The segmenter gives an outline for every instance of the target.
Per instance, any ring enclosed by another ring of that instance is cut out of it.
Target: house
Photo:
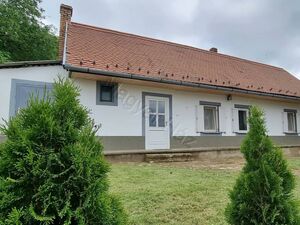
[[[53,82],[57,75],[71,78],[81,89],[80,102],[91,110],[91,116],[101,127],[97,134],[102,137],[106,151],[127,151],[170,150],[174,151],[237,147],[249,129],[247,121],[251,104],[261,106],[264,110],[269,134],[277,144],[289,147],[300,147],[299,131],[300,127],[300,81],[284,69],[222,54],[215,47],[208,51],[178,44],[72,22],[72,7],[61,4],[61,14],[59,44],[59,60],[9,63],[0,65],[0,83],[1,97],[0,117],[6,119],[16,114],[18,110],[26,105],[29,93],[43,90],[45,86],[50,90]]]

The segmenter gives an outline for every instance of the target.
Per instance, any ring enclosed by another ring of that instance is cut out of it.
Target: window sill
[[[238,131],[233,133],[236,133],[234,134],[241,135],[245,135],[249,132],[247,131]]]
[[[118,103],[116,102],[111,102],[103,101],[99,101],[95,104],[97,105],[110,106],[118,106]]]
[[[200,133],[202,135],[215,135],[219,136],[223,134],[224,133],[226,132],[220,132],[214,131],[216,132],[212,131],[206,131],[208,132],[205,131],[203,132],[197,132]]]
[[[296,132],[284,132],[285,135],[290,135],[293,136],[291,135],[298,136],[298,133]]]

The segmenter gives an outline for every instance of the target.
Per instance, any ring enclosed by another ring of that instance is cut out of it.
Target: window
[[[204,131],[209,132],[218,132],[219,128],[218,111],[218,107],[214,106],[205,106],[203,107],[204,111]]]
[[[297,132],[296,119],[296,112],[287,112],[287,118],[288,132],[295,133]]]
[[[113,86],[109,85],[102,85],[100,91],[100,97],[101,101],[106,102],[113,102]]]
[[[239,109],[238,112],[238,121],[239,131],[246,131],[248,130],[247,121],[248,114],[248,110],[243,109]]]
[[[239,134],[239,133],[244,134],[242,133],[247,133],[249,128],[248,122],[249,110],[250,106],[248,105],[235,104],[233,109],[232,110],[232,122],[233,132]]]
[[[97,100],[97,105],[106,105],[117,106],[118,102],[117,103],[118,91],[118,87],[116,83],[109,83],[97,82],[97,95],[96,102]]]
[[[10,109],[10,116],[13,116],[17,114],[19,110],[27,106],[28,101],[32,95],[39,98],[39,99],[43,98],[44,94],[44,92],[48,92],[48,93],[52,91],[52,85],[51,83],[41,82],[26,80],[12,79],[11,84],[11,88]]]
[[[222,132],[220,131],[223,126],[220,122],[219,116],[221,107],[221,103],[215,102],[203,101],[199,101],[199,106],[196,106],[196,132],[198,132],[202,135],[222,135]],[[225,120],[221,120],[222,123]]]
[[[297,121],[297,110],[293,109],[284,109],[283,116],[283,132],[287,134],[297,134],[298,131],[297,126],[298,128]]]

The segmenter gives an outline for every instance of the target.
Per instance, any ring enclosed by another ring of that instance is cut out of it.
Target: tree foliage
[[[58,42],[57,38],[54,34],[53,26],[44,25],[42,22],[44,10],[38,7],[41,0],[0,0],[0,63],[7,61],[42,60],[51,59],[55,59],[57,55]]]
[[[231,201],[226,210],[227,221],[232,225],[300,225],[298,209],[293,199],[292,191],[295,186],[294,178],[291,172],[288,168],[286,160],[284,160],[281,149],[275,147],[271,140],[267,135],[263,113],[258,107],[252,107],[251,110],[249,120],[250,129],[242,144],[241,149],[245,159],[246,163],[230,195]]]
[[[51,95],[44,95],[43,99],[33,98],[28,102],[28,107],[21,110],[15,117],[10,119],[5,125],[1,126],[1,132],[7,136],[7,140],[0,145],[0,225],[16,224],[33,225],[37,224],[74,225],[115,225],[126,224],[126,217],[118,200],[108,193],[107,173],[110,169],[104,158],[102,152],[103,147],[97,137],[93,122],[88,116],[88,111],[78,102],[79,91],[71,81],[59,79],[55,84]]]

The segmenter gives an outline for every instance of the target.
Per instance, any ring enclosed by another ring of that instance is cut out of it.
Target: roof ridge
[[[217,52],[219,53],[212,52],[208,50],[203,49],[187,45],[159,39],[143,36],[126,32],[113,30],[111,29],[104,28],[91,25],[84,24],[75,22],[72,21],[71,24],[84,27],[104,32],[106,32],[123,35],[125,36],[137,38],[154,42],[158,42],[158,43],[171,45],[188,49],[195,51],[199,51],[208,54],[212,54],[219,57],[229,58],[235,60],[247,63],[258,65],[258,66],[269,67],[279,70],[285,70],[281,67],[279,67],[268,64],[255,61],[234,56],[228,55],[221,53]]]

